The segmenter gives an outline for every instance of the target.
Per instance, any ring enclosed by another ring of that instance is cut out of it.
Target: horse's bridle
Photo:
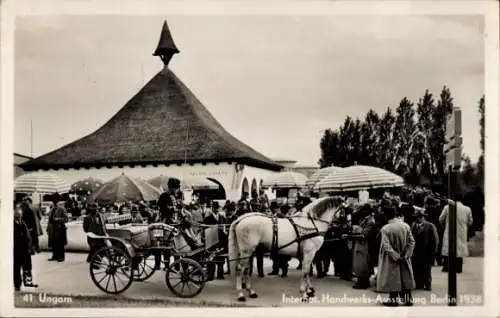
[[[312,223],[316,231],[319,232],[319,230],[315,222],[313,221],[318,221],[328,225],[328,226],[333,222],[329,222],[324,220],[323,219],[312,216],[310,213],[307,213],[307,215],[302,215],[292,216],[295,217],[300,217],[309,219]],[[337,214],[342,208],[340,207],[335,210],[334,214]]]

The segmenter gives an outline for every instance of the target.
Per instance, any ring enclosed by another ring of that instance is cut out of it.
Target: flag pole
[[[33,122],[31,118],[30,121],[30,157],[33,158]]]

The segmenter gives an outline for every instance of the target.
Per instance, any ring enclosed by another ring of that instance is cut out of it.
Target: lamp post
[[[462,141],[461,134],[461,108],[455,107],[447,123],[446,130],[446,141],[444,147],[444,152],[446,156],[446,165],[448,173],[448,190],[449,198],[455,202],[448,204],[448,235],[449,239],[448,254],[448,306],[457,306],[457,281],[455,263],[456,265],[457,233],[457,205],[455,200],[455,196],[458,190],[458,183],[459,171],[461,164]]]

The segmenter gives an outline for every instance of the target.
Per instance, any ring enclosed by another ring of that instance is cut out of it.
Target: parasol
[[[149,201],[157,200],[161,194],[160,190],[143,180],[137,178],[133,178],[122,173],[120,176],[102,185],[96,192],[92,194],[90,200],[94,200],[101,204],[132,201],[138,201],[142,200]]]
[[[101,187],[104,183],[104,182],[98,179],[96,179],[92,177],[88,177],[88,178],[81,180],[77,181],[71,185],[71,187],[70,191],[76,193],[85,194],[89,194],[93,193]]]
[[[376,167],[360,165],[356,165],[344,168],[343,168],[337,172],[329,175],[318,182],[313,188],[318,191],[339,192],[363,190],[369,189],[380,188],[398,187],[404,185],[404,180],[399,176],[386,170]]]
[[[327,176],[331,174],[333,174],[343,169],[342,167],[330,166],[331,167],[326,167],[318,170],[313,174],[311,176],[306,183],[306,186],[312,188],[320,181]]]
[[[262,187],[269,187],[278,189],[283,188],[281,189],[292,188],[304,188],[308,179],[305,175],[295,172],[279,172],[281,173],[276,173],[263,180]]]
[[[35,172],[31,173],[25,174],[15,179],[14,184],[14,191],[20,193],[48,193],[46,194],[60,193],[60,194],[69,192],[70,186],[65,180],[54,174],[45,172]]]

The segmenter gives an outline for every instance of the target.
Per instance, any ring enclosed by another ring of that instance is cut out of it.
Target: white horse
[[[338,215],[344,201],[341,197],[325,197],[314,201],[304,208],[302,213],[288,218],[273,218],[260,213],[249,213],[241,216],[230,226],[228,248],[232,271],[235,275],[235,282],[239,301],[246,301],[244,290],[248,292],[250,298],[256,298],[257,294],[251,287],[249,272],[249,257],[260,243],[272,252],[301,258],[303,263],[300,287],[300,292],[304,301],[313,296],[315,292],[310,281],[309,270],[315,254],[324,242],[324,236],[329,226]]]

